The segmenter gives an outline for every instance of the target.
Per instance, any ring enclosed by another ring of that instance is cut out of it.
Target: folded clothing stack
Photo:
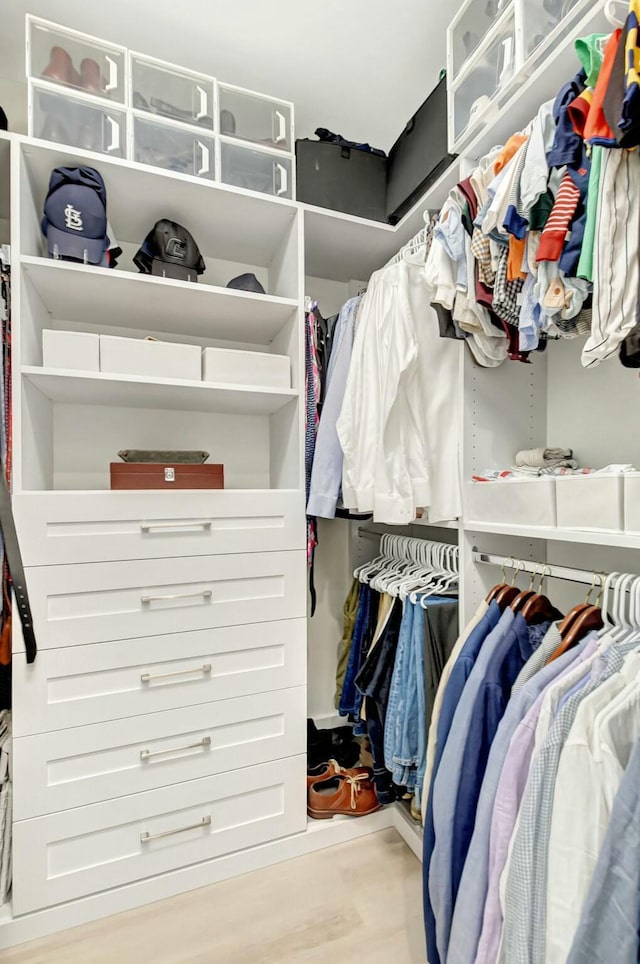
[[[578,469],[578,463],[573,456],[573,450],[569,449],[540,447],[529,450],[522,450],[515,455],[515,464],[512,468],[514,474],[537,476],[546,475],[570,474]]]

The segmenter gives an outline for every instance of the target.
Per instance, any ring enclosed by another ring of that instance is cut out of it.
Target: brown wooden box
[[[224,489],[224,466],[220,464],[177,464],[173,465],[142,463],[110,463],[111,490],[134,489]]]

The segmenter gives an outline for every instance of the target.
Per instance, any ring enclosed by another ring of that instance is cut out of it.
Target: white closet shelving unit
[[[14,647],[14,901],[0,910],[0,948],[393,826],[419,855],[419,832],[399,807],[358,820],[305,821],[305,716],[331,720],[336,641],[322,617],[307,624],[304,504],[304,295],[317,297],[325,314],[335,310],[420,228],[425,208],[438,209],[450,189],[487,148],[525,124],[573,70],[572,38],[565,37],[497,115],[490,115],[467,149],[395,228],[337,213],[15,135],[0,135],[0,241],[8,241],[11,218],[14,373],[14,506],[41,649],[34,665],[27,666],[18,627]],[[640,442],[633,428],[639,382],[613,361],[592,372],[581,370],[577,342],[554,344],[529,367],[515,364],[480,371],[465,354],[453,392],[464,394],[462,477],[492,465],[510,465],[517,449],[542,444],[573,446],[586,463],[634,462],[640,466]],[[42,369],[41,332],[53,328],[137,336],[152,334],[177,342],[272,351],[291,359],[290,392]],[[507,526],[464,518],[440,527],[413,526],[412,532],[459,543],[461,550],[461,619],[467,619],[499,574],[473,560],[472,549],[599,570],[640,571],[640,536]],[[106,179],[110,222],[125,254],[115,272],[41,258],[40,217],[50,171],[62,163],[95,165]],[[109,492],[108,465],[121,447],[205,448],[226,467],[224,492],[170,493]],[[165,215],[189,226],[208,265],[197,286],[137,275],[130,258],[154,222]],[[355,555],[376,549],[343,523],[327,524],[318,554],[331,553],[320,606],[342,604]],[[226,281],[243,271],[254,271],[269,293],[262,297],[225,289]],[[608,29],[598,1],[576,25],[572,36]],[[142,604],[141,595],[184,597]],[[571,591],[557,585],[554,598]]]

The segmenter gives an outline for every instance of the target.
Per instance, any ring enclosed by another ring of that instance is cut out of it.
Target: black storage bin
[[[447,113],[447,94],[446,77],[443,77],[437,86],[410,120],[389,153],[387,169],[386,214],[391,225],[397,223],[415,202],[453,161],[456,156],[448,154]]]
[[[347,148],[328,142],[304,139],[296,141],[297,201],[331,209],[368,219],[387,222],[386,207],[387,158],[353,148]]]

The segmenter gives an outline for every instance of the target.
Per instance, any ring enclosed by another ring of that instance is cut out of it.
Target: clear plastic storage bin
[[[222,141],[220,145],[221,151],[221,180],[225,183],[249,190],[287,199],[293,198],[293,183],[292,158],[271,152],[261,151]]]
[[[214,137],[178,126],[152,120],[139,116],[133,116],[133,161],[209,180],[215,180],[215,142]]]
[[[466,498],[467,508],[465,520],[477,522],[529,526],[556,526],[556,499],[555,478],[509,478],[504,480],[484,482],[469,482],[466,486]]]
[[[214,88],[213,79],[149,59],[137,54],[130,54],[131,72],[131,103],[133,108],[212,131],[214,127]]]
[[[238,88],[218,84],[219,112],[219,130],[222,135],[232,137],[288,152],[293,151],[292,108],[290,104]]]
[[[596,531],[622,531],[624,527],[624,484],[625,478],[623,474],[595,474],[564,476],[557,478],[557,523],[559,528],[580,529]]]
[[[34,84],[31,89],[31,129],[34,137],[87,150],[111,155],[117,157],[125,157],[127,144],[126,129],[126,112],[107,105],[103,107],[66,92],[57,92]]]
[[[469,126],[474,127],[499,90],[513,78],[516,59],[516,48],[514,20],[511,16],[506,21],[496,37],[460,81],[454,80],[455,88],[453,92],[454,120],[453,131],[456,141]]]
[[[27,75],[34,80],[40,79],[124,104],[126,95],[125,72],[125,49],[36,18],[27,17]]]
[[[456,78],[466,62],[479,46],[492,26],[505,9],[512,4],[514,0],[474,0],[462,8],[451,23],[449,29],[449,39],[450,59],[449,72],[452,80]]]
[[[517,0],[522,3],[523,19],[524,56],[525,62],[534,52],[553,32],[560,24],[566,23],[568,28],[580,13],[585,11],[585,0],[540,0]]]

